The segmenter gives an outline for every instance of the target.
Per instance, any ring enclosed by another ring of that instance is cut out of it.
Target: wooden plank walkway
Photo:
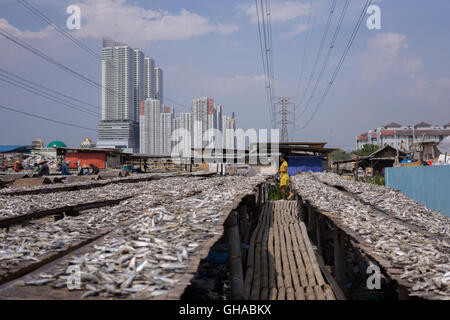
[[[297,201],[269,201],[262,209],[258,223],[251,237],[248,255],[244,287],[245,299],[258,300],[336,300],[334,293],[323,277],[306,230],[305,224],[298,219]]]

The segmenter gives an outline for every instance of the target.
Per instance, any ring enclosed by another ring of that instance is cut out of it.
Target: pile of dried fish
[[[54,252],[64,251],[68,248],[109,230],[123,222],[136,217],[145,209],[157,205],[163,201],[170,201],[194,189],[186,188],[187,178],[172,178],[159,181],[142,182],[135,184],[125,184],[127,194],[134,193],[136,197],[123,201],[119,205],[92,210],[75,217],[67,217],[55,222],[30,224],[25,227],[9,231],[4,230],[0,235],[0,279],[12,272],[18,267],[22,267],[26,263],[39,262],[44,255]],[[200,179],[190,178],[194,182]],[[120,195],[120,191],[114,190],[116,192]]]
[[[411,283],[414,294],[435,294],[446,298],[450,296],[450,245],[447,241],[429,237],[425,232],[413,230],[399,221],[388,216],[381,214],[370,205],[366,205],[355,199],[350,195],[317,181],[309,173],[293,177],[293,185],[303,200],[308,202],[320,211],[334,213],[342,225],[352,230],[362,238],[365,245],[369,247],[377,254],[389,261],[393,266],[404,270],[401,277]]]
[[[29,168],[27,167],[32,166],[39,163],[41,160],[45,160],[50,168],[55,168],[57,167],[56,158],[51,155],[47,154],[44,154],[36,153],[31,155],[22,161],[22,164],[24,168]]]
[[[103,180],[90,180],[77,182],[67,183],[63,182],[64,187],[72,187],[93,185],[98,186],[111,184],[115,183],[126,182],[132,181],[138,178],[143,180],[154,177],[155,179],[162,178],[177,176],[179,174],[169,173],[149,173],[145,174],[133,174],[126,177],[117,177],[109,179]],[[24,187],[10,187],[2,189],[0,195],[13,195],[18,191],[22,192],[40,190],[50,190],[54,189],[57,190],[61,188],[62,184],[53,184],[51,185],[43,185]]]
[[[439,212],[428,209],[423,205],[411,199],[399,191],[394,190],[390,188],[373,184],[363,183],[345,179],[338,175],[333,173],[315,173],[314,176],[320,181],[331,185],[335,185],[343,187],[348,191],[357,194],[364,201],[381,209],[386,213],[394,217],[419,227],[433,234],[445,237],[450,237],[450,219]]]
[[[65,287],[70,276],[69,267],[76,266],[80,269],[81,291],[80,296],[85,297],[96,295],[107,297],[151,298],[166,294],[178,282],[178,277],[186,272],[190,257],[202,243],[214,236],[216,223],[224,213],[224,206],[230,205],[239,197],[252,191],[256,185],[264,180],[262,176],[248,177],[234,177],[230,176],[205,179],[197,178],[171,178],[147,183],[160,188],[148,191],[142,187],[143,195],[130,199],[126,205],[115,206],[125,211],[133,210],[134,217],[121,224],[113,231],[97,242],[84,253],[73,254],[65,259],[45,274],[40,274],[39,278],[28,281],[25,285],[41,285],[48,284],[55,288]],[[144,202],[143,207],[132,209],[137,198]],[[143,208],[152,208],[139,213]],[[117,216],[115,212],[107,216]],[[16,241],[16,248],[21,242]],[[64,222],[67,218],[57,222]]]
[[[9,218],[33,212],[42,211],[69,206],[73,206],[89,202],[104,201],[119,199],[129,196],[133,196],[144,184],[116,184],[113,189],[108,184],[107,186],[83,190],[56,192],[58,193],[37,194],[14,196],[0,196],[0,219]]]

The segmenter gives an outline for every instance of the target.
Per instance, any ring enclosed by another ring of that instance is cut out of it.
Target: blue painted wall
[[[401,190],[406,195],[431,209],[439,211],[445,215],[450,217],[450,165],[443,166],[432,166],[410,167],[398,167],[386,168],[385,185],[391,187],[397,190]]]
[[[291,175],[296,175],[299,171],[302,172],[310,171],[317,172],[321,172],[322,170],[322,157],[312,156],[310,157],[288,157],[287,162],[288,160],[288,173],[291,177]]]

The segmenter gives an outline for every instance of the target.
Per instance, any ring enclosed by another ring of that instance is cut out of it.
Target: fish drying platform
[[[332,174],[303,174],[292,178],[292,185],[297,191],[298,201],[268,201],[268,189],[272,178],[265,176],[212,176],[208,174],[171,174],[120,177],[104,181],[79,182],[23,188],[10,188],[0,194],[3,204],[0,211],[0,299],[172,299],[333,300],[356,299],[449,299],[449,223],[447,218],[420,205],[396,191],[382,187],[349,181]],[[381,269],[379,288],[367,288],[368,267]]]

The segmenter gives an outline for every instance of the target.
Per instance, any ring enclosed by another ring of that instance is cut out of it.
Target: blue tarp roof
[[[16,152],[20,152],[27,151],[33,148],[31,147],[33,146],[25,145],[0,145],[0,153]]]

